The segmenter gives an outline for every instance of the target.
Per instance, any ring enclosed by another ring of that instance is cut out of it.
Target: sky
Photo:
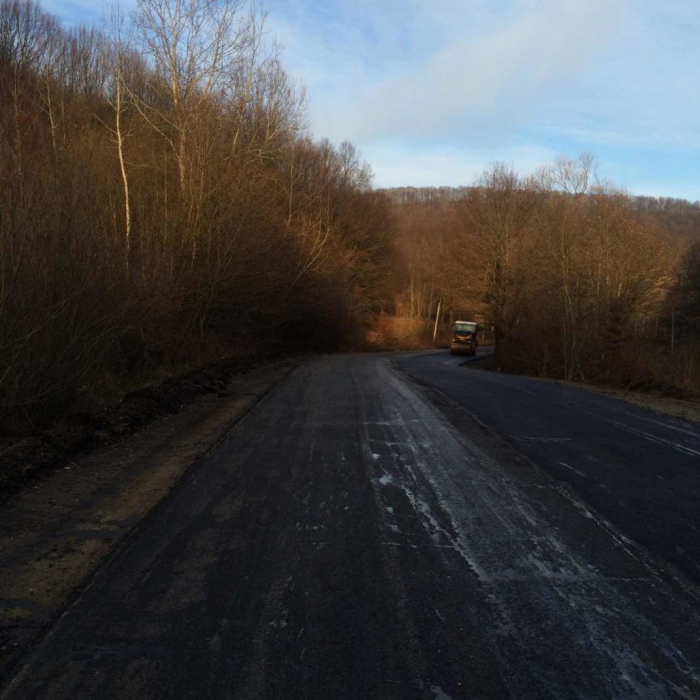
[[[636,194],[700,199],[700,0],[266,0],[268,33],[282,44],[282,61],[290,75],[308,88],[307,118],[311,132],[335,143],[352,140],[372,167],[377,187],[468,185],[492,162],[505,162],[525,176],[560,155],[575,157],[584,150],[596,155],[599,175]],[[105,4],[104,0],[50,0],[41,4],[70,23],[98,21]]]

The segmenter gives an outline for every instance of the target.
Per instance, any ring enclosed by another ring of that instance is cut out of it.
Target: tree
[[[507,340],[517,321],[518,313],[516,262],[517,248],[527,224],[528,209],[526,196],[519,178],[513,170],[503,164],[496,164],[487,170],[467,196],[464,209],[465,225],[473,231],[473,240],[484,263],[485,279],[485,299],[494,326],[495,355],[498,363],[501,359],[503,343]]]
[[[181,193],[187,197],[189,182],[188,140],[199,118],[209,105],[227,96],[236,73],[246,61],[248,50],[255,46],[262,28],[254,10],[249,10],[243,0],[138,0],[134,20],[136,31],[135,40],[143,55],[153,68],[153,81],[151,86],[155,99],[146,101],[138,95],[133,95],[136,104],[144,117],[169,144],[177,163]]]

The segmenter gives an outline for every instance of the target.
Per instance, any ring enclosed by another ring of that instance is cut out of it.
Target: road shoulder
[[[666,395],[659,393],[627,390],[622,388],[583,382],[578,382],[526,375],[512,375],[526,377],[537,381],[556,384],[565,387],[586,391],[611,398],[618,399],[639,407],[645,408],[660,414],[700,424],[700,400]],[[469,370],[490,371],[496,371],[492,356],[473,358],[461,364]]]
[[[657,413],[700,424],[700,401],[680,398],[653,393],[633,391],[597,385],[593,384],[544,379],[543,381],[549,381],[566,387],[588,391],[604,396],[621,400],[634,405],[651,410]]]
[[[217,444],[223,435],[298,364],[298,360],[283,360],[270,363],[232,380],[221,393],[200,398],[179,413],[162,417],[137,434],[81,458],[28,485],[0,503],[0,679],[10,674],[27,648],[33,644],[122,542],[167,495],[191,465]]]

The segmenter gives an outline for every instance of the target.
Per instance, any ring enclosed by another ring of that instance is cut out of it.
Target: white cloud
[[[359,140],[388,136],[400,130],[402,134],[415,136],[492,134],[510,130],[527,122],[533,111],[562,86],[574,80],[587,63],[608,41],[623,15],[628,0],[519,0],[509,6],[507,12],[477,14],[478,20],[470,22],[466,6],[480,7],[480,3],[463,3],[461,13],[453,14],[444,7],[453,5],[452,0],[435,3],[444,10],[430,27],[431,33],[442,27],[436,36],[441,40],[433,53],[408,66],[395,66],[391,73],[379,76],[369,84],[354,85],[343,98],[316,105],[311,114],[316,125]],[[446,29],[448,15],[453,20]]]
[[[355,142],[375,168],[377,184],[453,184],[470,182],[490,161],[508,161],[524,174],[559,150],[573,155],[582,150],[595,151],[608,174],[634,191],[678,192],[697,200],[699,135],[700,89],[697,68],[700,63],[700,0],[406,0],[262,0],[270,9],[268,29],[284,43],[283,63],[292,75],[308,86],[310,127],[314,135]],[[41,0],[69,22],[97,20],[109,0]]]

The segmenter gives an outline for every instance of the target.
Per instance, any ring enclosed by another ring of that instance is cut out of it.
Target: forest
[[[0,424],[5,430],[24,431],[43,424],[72,407],[78,394],[116,392],[150,380],[158,369],[184,367],[226,355],[264,356],[281,352],[334,349],[352,344],[378,307],[387,243],[389,211],[382,195],[372,191],[370,173],[352,145],[312,140],[304,123],[305,93],[285,75],[276,48],[268,45],[259,9],[242,0],[141,0],[130,18],[113,9],[105,31],[84,27],[67,29],[32,0],[1,0],[0,15]]]
[[[593,158],[562,159],[526,178],[501,163],[490,167],[477,182],[462,188],[376,190],[370,168],[352,144],[316,140],[305,123],[305,91],[285,74],[279,50],[266,33],[264,14],[248,0],[138,0],[132,15],[114,8],[102,27],[65,27],[33,0],[0,0],[0,432],[20,435],[41,428],[74,409],[85,395],[107,396],[142,385],[156,377],[223,357],[263,358],[293,352],[432,347],[431,327],[440,307],[441,340],[451,319],[477,316],[493,337],[498,369],[564,379],[693,392],[700,389],[700,204],[631,196],[596,178]]]
[[[588,153],[574,159],[562,157],[533,175],[522,178],[504,163],[491,166],[473,186],[461,188],[402,188],[386,191],[392,202],[396,224],[394,274],[403,281],[397,299],[398,321],[385,318],[384,331],[399,342],[420,347],[430,336],[439,301],[444,332],[456,317],[479,318],[495,343],[496,364],[501,370],[568,380],[611,384],[631,388],[695,394],[700,384],[700,202],[632,196],[597,177],[595,159]]]

